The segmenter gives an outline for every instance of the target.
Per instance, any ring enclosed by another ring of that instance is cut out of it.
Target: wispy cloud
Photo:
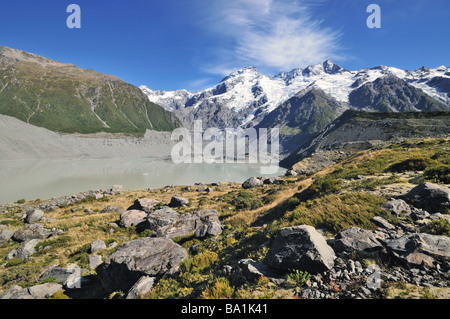
[[[217,47],[215,67],[206,66],[206,72],[225,75],[230,69],[250,65],[269,70],[288,70],[298,67],[302,67],[328,59],[339,59],[339,46],[340,32],[324,26],[322,21],[315,19],[311,10],[311,6],[323,4],[323,0],[217,0],[203,8],[207,17],[203,21],[211,33],[217,37],[222,37],[221,47]]]
[[[215,80],[211,77],[206,77],[204,78],[200,78],[185,82],[185,86],[184,87],[189,91],[194,92],[198,90],[202,90],[211,87],[216,84],[214,81]]]

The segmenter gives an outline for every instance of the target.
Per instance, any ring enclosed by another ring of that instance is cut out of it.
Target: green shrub
[[[293,269],[295,270],[291,270],[287,278],[288,282],[296,286],[297,287],[301,287],[305,284],[310,280],[310,275],[308,272],[299,270],[297,269]]]
[[[13,258],[9,260],[5,265],[6,268],[8,268],[20,265],[26,262],[25,261],[25,260],[21,258]]]
[[[49,283],[58,283],[58,280],[53,276],[49,276],[51,277],[48,277],[44,280],[40,283],[42,284]]]
[[[230,299],[232,298],[234,293],[234,289],[230,284],[227,278],[221,277],[220,277],[215,280],[214,284],[210,284],[205,290],[202,294],[202,298],[207,299]]]
[[[236,195],[231,197],[231,200],[229,200],[229,203],[235,206],[237,211],[238,210],[253,210],[263,206],[263,203],[260,198],[259,198],[253,193],[249,191],[241,190]]]
[[[143,231],[139,233],[139,237],[141,238],[146,237],[151,237],[152,233],[152,230],[148,229],[147,229],[143,230]]]
[[[60,290],[56,292],[51,298],[52,299],[69,299],[71,298],[67,296],[64,292],[64,290]]]
[[[389,166],[386,171],[400,173],[406,171],[423,171],[427,168],[430,163],[430,160],[422,158],[411,158],[400,162],[395,163]]]
[[[301,201],[303,201],[323,196],[328,194],[337,193],[341,188],[342,180],[334,178],[330,175],[326,175],[326,176],[318,178],[316,181],[298,196]]]
[[[218,258],[218,254],[212,251],[207,250],[202,252],[201,252],[196,255],[185,260],[182,265],[182,268],[184,271],[196,273],[201,271],[207,267],[211,266]]]
[[[432,182],[439,183],[450,184],[450,165],[439,165],[441,166],[433,167],[429,168],[425,170],[424,175],[425,179]]]
[[[432,221],[421,228],[421,231],[427,233],[435,235],[439,235],[450,236],[450,222],[447,220],[443,218]]]

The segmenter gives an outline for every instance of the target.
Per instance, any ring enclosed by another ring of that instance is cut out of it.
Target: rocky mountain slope
[[[172,147],[174,143],[171,139],[171,133],[148,130],[140,137],[135,137],[106,133],[84,134],[62,134],[40,127],[35,126],[21,121],[13,117],[4,115],[0,115],[0,148],[2,151],[0,154],[0,160],[52,159],[95,159],[118,158],[139,158],[144,157],[163,158],[170,157]]]
[[[148,100],[141,90],[125,82],[114,76],[97,73],[92,70],[85,70],[70,64],[65,64],[26,52],[6,47],[0,45],[0,114],[11,116],[27,123],[46,128],[53,131],[68,133],[91,133],[100,132],[127,133],[139,135],[143,135],[146,130],[165,131],[170,131],[180,126],[180,122],[174,115]]]
[[[309,141],[281,161],[281,166],[302,172],[308,172],[313,171],[356,152],[373,147],[378,147],[411,138],[440,137],[447,137],[450,133],[450,112],[446,111],[440,112],[421,112],[383,113],[349,110],[313,136]]]

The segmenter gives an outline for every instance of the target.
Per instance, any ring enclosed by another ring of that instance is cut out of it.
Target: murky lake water
[[[123,185],[125,190],[130,190],[163,187],[167,185],[192,185],[197,182],[207,183],[218,182],[242,182],[252,176],[261,176],[260,166],[253,164],[175,164],[170,160],[141,158],[137,159],[107,159],[69,160],[65,159],[0,161],[0,203],[11,203],[20,199],[33,200],[38,198],[43,200],[89,190],[108,189],[117,184]],[[280,168],[278,173],[266,176],[275,176],[284,174],[284,170]]]

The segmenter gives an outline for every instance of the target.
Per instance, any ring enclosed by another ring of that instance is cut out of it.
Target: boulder
[[[136,199],[133,205],[128,208],[128,210],[141,210],[147,213],[151,213],[154,210],[155,206],[159,204],[160,203],[159,201],[155,199],[145,198],[139,198],[141,199]]]
[[[129,290],[127,294],[126,299],[138,299],[143,295],[148,292],[152,289],[155,283],[155,277],[145,276],[143,276],[137,281],[133,287]]]
[[[35,247],[40,243],[41,239],[31,239],[31,240],[24,242],[21,243],[16,252],[14,257],[17,258],[26,259],[30,257],[31,255],[35,253]]]
[[[263,184],[282,184],[282,180],[278,177],[272,177],[268,178],[265,178],[261,181],[263,181]]]
[[[32,224],[39,221],[43,219],[44,215],[44,212],[41,210],[32,210],[28,212],[25,219],[25,222],[29,224]]]
[[[7,242],[13,237],[14,233],[14,231],[9,229],[4,229],[0,231],[0,245]]]
[[[96,269],[102,262],[102,257],[99,255],[94,254],[94,255],[89,256],[89,268],[92,269]]]
[[[214,236],[218,235],[222,232],[222,228],[220,224],[216,222],[207,222],[209,223],[204,224],[197,229],[193,235],[197,238],[203,238],[209,236]]]
[[[3,300],[12,299],[11,297],[17,293],[23,290],[23,288],[17,285],[13,285],[13,286],[5,291],[1,294],[0,295],[0,300]]]
[[[393,199],[383,204],[382,207],[383,208],[389,211],[393,215],[399,216],[402,213],[407,214],[411,213],[411,209],[410,207],[404,200],[400,199]]]
[[[45,239],[58,234],[62,233],[62,230],[50,229],[46,229],[43,224],[35,223],[37,224],[27,224],[21,229],[15,232],[12,239],[19,242],[23,242],[28,241],[34,239]]]
[[[388,251],[398,259],[403,262],[411,266],[419,266],[423,265],[427,267],[432,267],[435,260],[442,262],[450,262],[450,238],[445,236],[440,236],[423,233],[413,234],[405,235],[399,238],[388,240],[386,243]]]
[[[107,248],[105,242],[102,240],[98,240],[93,242],[90,244],[90,251],[91,253],[97,251],[103,250]]]
[[[259,178],[255,177],[250,177],[250,178],[243,182],[242,184],[242,188],[246,189],[258,187],[263,185],[263,181]]]
[[[350,253],[354,252],[363,253],[368,253],[384,249],[378,238],[372,231],[366,230],[361,229],[357,227],[351,227],[337,234],[335,238],[334,249],[337,253],[346,252]]]
[[[450,188],[444,186],[426,182],[427,183],[422,183],[410,190],[411,191],[401,197],[405,200],[405,201],[418,208],[424,209],[431,213],[441,212],[442,213],[448,213],[450,206]]]
[[[189,200],[183,197],[178,195],[174,195],[171,199],[170,204],[169,202],[169,207],[183,207],[188,205],[189,204]]]
[[[61,284],[66,285],[68,281],[75,277],[80,276],[81,276],[81,268],[80,268],[75,264],[71,264],[64,268],[62,267],[52,266],[48,269],[39,277],[38,281],[43,281],[50,277],[53,277],[57,282]]]
[[[103,287],[109,292],[118,291],[129,291],[136,282],[143,276],[151,276],[149,277],[161,276],[165,274],[174,274],[179,270],[180,264],[188,255],[185,249],[171,240],[166,238],[157,238],[145,237],[125,243],[106,259],[105,262],[98,266],[96,270]]]
[[[411,218],[415,221],[421,220],[429,217],[430,215],[428,212],[422,209],[419,209],[414,207],[411,213]],[[437,214],[439,214],[438,212]]]
[[[113,185],[111,191],[111,192],[115,193],[119,193],[123,191],[123,185]]]
[[[4,293],[0,295],[0,299],[46,299],[50,298],[58,291],[62,289],[62,285],[54,283],[48,283],[26,288],[22,288],[16,285],[9,289]]]
[[[136,210],[132,209],[134,210],[128,210],[124,212],[122,212],[120,216],[120,220],[119,224],[123,227],[128,228],[132,226],[136,226],[142,223],[146,220],[147,216],[147,212],[140,210]]]
[[[265,263],[261,262],[256,262],[251,259],[242,259],[238,261],[238,265],[242,270],[245,277],[250,280],[258,280],[262,276],[267,277],[271,281],[277,284],[281,284],[285,282],[286,275],[284,271],[277,270],[270,267]]]
[[[147,228],[153,231],[156,237],[160,237],[173,238],[177,236],[186,236],[194,232],[199,228],[211,222],[219,223],[218,212],[215,210],[202,210],[192,213],[180,214],[169,207],[165,206],[164,207],[148,215],[147,220],[148,225]],[[215,226],[214,231],[217,231],[217,227]]]
[[[335,254],[333,250],[327,243],[324,237],[311,226],[305,225],[282,228],[273,242],[268,252],[265,260],[268,265],[276,269],[285,270],[298,269],[312,273],[319,273],[333,268],[334,264]]]
[[[371,221],[378,226],[383,228],[387,230],[393,230],[396,228],[381,216],[376,216],[372,218]]]

